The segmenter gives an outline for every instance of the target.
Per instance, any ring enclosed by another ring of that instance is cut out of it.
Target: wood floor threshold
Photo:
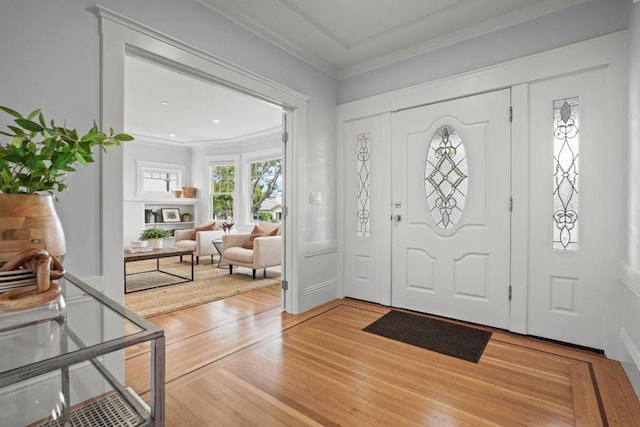
[[[171,378],[167,378],[165,382],[165,386],[186,376],[200,369],[213,365],[258,345],[263,344],[282,337],[284,333],[293,328],[312,320],[317,317],[343,306],[344,305],[339,303],[336,305],[323,310],[318,313],[308,317],[303,314],[296,316],[306,316],[304,320],[285,327],[279,332],[262,337],[243,346],[234,347],[233,351],[224,353],[201,364],[195,365],[186,370],[180,375]],[[237,320],[245,320],[249,318],[253,318],[260,314],[275,310],[282,311],[281,306],[257,312],[253,315],[245,316]],[[220,328],[216,327],[173,342],[175,344],[180,342],[208,332]],[[147,355],[150,351],[147,351],[125,359],[130,360]],[[148,394],[150,391],[150,387],[141,391],[139,394]],[[239,323],[236,321],[231,321],[226,324]],[[165,355],[166,353],[166,348],[171,345],[165,345]],[[309,313],[315,310],[311,310]]]
[[[192,335],[186,336],[171,340],[165,341],[165,349],[173,345],[180,344],[180,343],[206,333],[212,330],[218,329],[256,316],[276,309],[282,311],[281,305],[271,307],[254,312],[256,313],[246,315],[235,319],[231,319],[214,327],[202,330]],[[145,355],[150,353],[150,346],[145,346],[146,349],[135,352],[131,352],[134,354],[129,354],[125,357],[125,361],[133,358]],[[162,314],[150,317],[147,320],[151,321],[155,317],[166,315],[167,313]]]

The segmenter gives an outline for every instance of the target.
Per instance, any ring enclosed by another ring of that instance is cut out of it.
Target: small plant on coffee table
[[[146,229],[142,231],[139,237],[140,240],[161,239],[171,237],[171,233],[169,231],[157,228],[149,228],[151,229]]]

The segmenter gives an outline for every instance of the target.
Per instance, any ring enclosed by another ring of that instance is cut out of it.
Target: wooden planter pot
[[[55,209],[53,195],[0,194],[0,263],[7,262],[23,251],[34,248],[44,249],[61,260],[66,252],[66,243],[63,228]]]
[[[60,261],[66,252],[66,244],[62,226],[54,206],[52,195],[0,194],[0,272],[0,281],[5,289],[12,288],[0,294],[0,311],[9,311],[20,310],[43,304],[56,298],[59,293],[59,285],[50,281],[61,278],[65,273]]]

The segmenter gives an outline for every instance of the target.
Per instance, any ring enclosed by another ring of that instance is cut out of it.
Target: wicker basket
[[[197,188],[195,187],[191,187],[183,186],[182,189],[182,194],[184,198],[195,198],[197,190]]]

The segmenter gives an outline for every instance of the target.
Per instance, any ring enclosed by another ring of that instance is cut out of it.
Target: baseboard
[[[309,294],[312,293],[319,292],[327,288],[331,288],[337,286],[337,281],[335,280],[315,284],[304,289],[304,292]]]
[[[338,295],[336,271],[337,257],[338,248],[336,239],[306,243],[304,249],[304,271],[301,275],[302,284],[299,295],[299,310],[302,312],[336,299]]]
[[[623,284],[640,299],[640,272],[621,262],[620,265],[620,277]]]
[[[623,327],[620,332],[620,341],[622,349],[620,358],[624,369],[638,397],[640,398],[640,351],[629,336]]]
[[[318,306],[336,299],[337,287],[337,282],[335,279],[314,284],[305,288],[303,292],[304,294],[302,312]]]

